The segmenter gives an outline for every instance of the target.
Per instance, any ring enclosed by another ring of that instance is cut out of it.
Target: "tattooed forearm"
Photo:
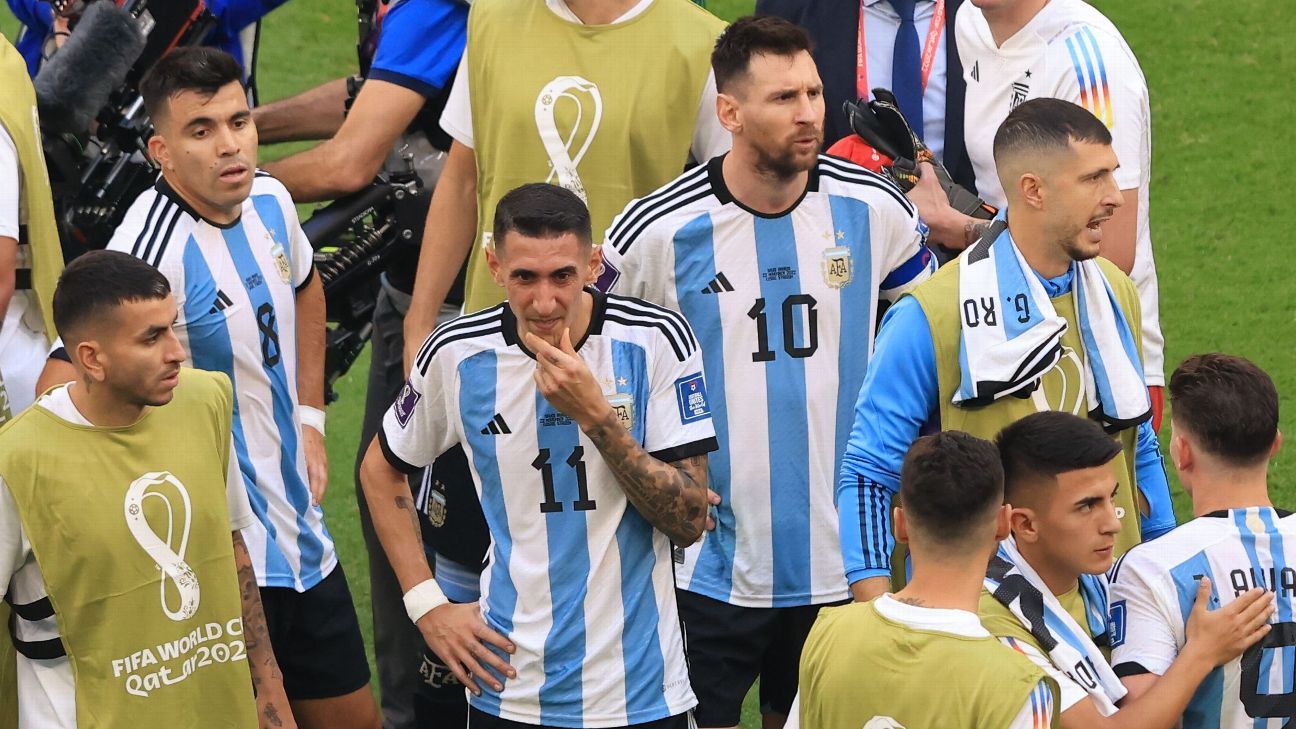
[[[649,455],[633,438],[613,412],[585,431],[599,450],[632,504],[652,525],[664,533],[678,546],[689,546],[703,535],[708,505],[706,489],[706,455],[690,457],[674,463],[665,463]]]
[[[282,676],[272,649],[255,573],[250,554],[239,532],[234,530],[232,536],[236,570],[241,599],[243,622],[243,636],[255,693],[258,697],[258,709],[261,713],[261,726],[283,726],[279,708],[272,701],[266,700],[270,695],[282,696]]]
[[[415,532],[421,534],[421,525],[418,518],[417,508],[413,499],[408,496],[402,495],[395,498],[395,506],[407,513]]]

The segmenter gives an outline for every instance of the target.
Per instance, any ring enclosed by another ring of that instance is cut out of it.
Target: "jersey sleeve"
[[[716,108],[718,93],[716,86],[714,71],[711,71],[704,85],[690,151],[692,157],[696,162],[703,163],[730,150],[732,143],[732,135],[720,124]]]
[[[654,357],[643,447],[654,457],[667,463],[713,451],[718,449],[703,371],[701,350],[691,330],[681,315],[670,313],[671,318],[682,330],[683,336],[676,339],[662,334]]]
[[[890,205],[882,211],[885,255],[879,292],[881,297],[893,302],[931,276],[936,271],[936,259],[927,246],[929,229],[919,216],[916,208],[907,203]]]
[[[367,78],[392,83],[411,90],[425,97],[436,96],[454,76],[466,43],[468,6],[458,0],[407,0],[394,5],[384,18],[378,46]]]
[[[256,523],[256,517],[250,505],[239,464],[234,439],[231,433],[228,462],[226,469],[226,492],[231,530],[241,530],[251,526]]]
[[[1059,691],[1057,698],[1058,713],[1063,713],[1081,701],[1088,700],[1088,694],[1082,687],[1057,668],[1048,657],[1041,652],[1034,646],[1022,640],[1007,636],[999,636],[999,640],[1009,647],[1025,656],[1049,677],[1055,681]]]
[[[1114,567],[1109,585],[1112,665],[1119,677],[1149,673],[1163,676],[1177,656],[1183,636],[1182,614],[1177,607],[1168,604],[1156,588],[1158,583],[1156,566],[1130,552]]]
[[[474,149],[474,141],[468,72],[466,62],[461,62],[456,70],[453,84],[440,118],[440,126],[451,138],[470,149]],[[468,55],[466,45],[461,57],[466,59]]]
[[[453,445],[453,433],[448,425],[450,419],[446,403],[445,389],[450,383],[445,382],[443,358],[445,354],[443,350],[429,358],[425,364],[413,367],[409,377],[384,415],[378,435],[379,444],[386,458],[393,467],[407,474],[429,465],[440,455]],[[430,336],[420,352],[419,361],[424,350],[436,344],[439,329]]]
[[[1028,698],[1017,715],[1009,725],[1007,729],[1048,729],[1054,725],[1053,720],[1057,713],[1055,709],[1057,702],[1053,688],[1045,680],[1041,680],[1031,692]]]
[[[183,255],[174,255],[177,251],[182,253],[184,241],[192,230],[187,214],[177,209],[174,203],[150,187],[128,209],[123,221],[113,233],[105,249],[130,254],[155,266],[167,279],[171,287],[171,292],[177,306],[181,325],[184,321],[186,297]],[[170,235],[165,250],[175,249],[171,255],[158,256],[156,251],[162,247],[160,238]]]
[[[1146,82],[1137,61],[1123,40],[1106,31],[1086,25],[1050,45],[1050,65],[1058,67],[1058,98],[1069,100],[1087,109],[1108,127],[1113,137],[1113,147],[1120,165],[1114,174],[1121,190],[1140,187],[1144,162],[1150,158],[1149,113]]]
[[[595,284],[601,291],[639,298],[661,306],[667,306],[666,288],[673,276],[654,259],[654,250],[658,248],[656,237],[657,224],[641,228],[637,223],[647,202],[642,197],[631,201],[614,219],[605,234],[602,249],[604,269]]]

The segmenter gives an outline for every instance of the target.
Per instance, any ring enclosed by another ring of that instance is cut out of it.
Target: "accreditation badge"
[[[284,248],[272,235],[271,238],[274,242],[271,252],[277,270],[283,282],[286,283],[291,283],[291,271],[289,262]]]
[[[608,396],[608,400],[622,425],[628,430],[632,430],[634,422],[634,399],[631,394],[618,392]]]
[[[821,263],[825,284],[832,288],[840,289],[849,284],[853,278],[853,264],[850,247],[838,246],[824,249]]]

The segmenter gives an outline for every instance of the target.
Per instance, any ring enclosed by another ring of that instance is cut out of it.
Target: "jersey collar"
[[[749,213],[760,218],[775,219],[783,217],[795,210],[809,192],[817,192],[819,184],[819,168],[818,161],[809,171],[806,188],[802,193],[786,210],[772,214],[759,212],[748,207],[741,202],[735,199],[724,180],[723,171],[723,162],[728,152],[712,159],[707,164],[707,172],[714,196],[723,204],[732,204]]]
[[[579,340],[573,344],[574,349],[578,352],[590,336],[601,334],[605,318],[606,304],[606,295],[594,287],[586,286],[583,290],[591,295],[593,300],[589,326]],[[502,332],[506,345],[516,346],[525,354],[532,359],[536,359],[535,354],[527,348],[517,335],[517,320],[509,304],[506,300],[502,305]]]
[[[1200,518],[1226,518],[1230,517],[1233,511],[1245,509],[1222,509],[1205,514]],[[1293,514],[1293,512],[1274,507],[1251,507],[1249,508],[1270,509],[1276,513],[1279,518],[1285,518]]]
[[[154,187],[159,193],[173,202],[183,211],[192,217],[216,228],[226,230],[234,228],[241,222],[241,211],[239,217],[227,224],[218,223],[199,214],[169,183],[163,175],[159,175]]]

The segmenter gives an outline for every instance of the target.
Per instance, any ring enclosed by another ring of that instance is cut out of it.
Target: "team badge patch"
[[[843,246],[827,248],[823,252],[822,268],[825,284],[832,288],[840,289],[849,284],[853,278],[853,262],[850,248]]]
[[[445,525],[447,512],[446,497],[443,492],[444,486],[438,480],[429,491],[429,496],[426,506],[426,511],[430,524],[434,527],[440,528]]]
[[[1125,642],[1126,636],[1126,628],[1127,612],[1125,600],[1114,601],[1110,606],[1109,615],[1110,647],[1114,649],[1120,646]]]
[[[416,404],[422,398],[421,394],[407,381],[400,392],[393,405],[393,411],[398,424],[404,429],[411,420]]]
[[[271,254],[280,277],[284,283],[290,283],[291,279],[291,271],[289,262],[284,247],[276,240],[271,250]]]
[[[628,430],[633,430],[634,422],[634,399],[631,394],[618,392],[608,396],[609,403],[613,409],[622,425]]]
[[[701,372],[676,380],[675,385],[681,421],[685,424],[691,423],[711,416],[711,411],[707,399],[705,382]]]

